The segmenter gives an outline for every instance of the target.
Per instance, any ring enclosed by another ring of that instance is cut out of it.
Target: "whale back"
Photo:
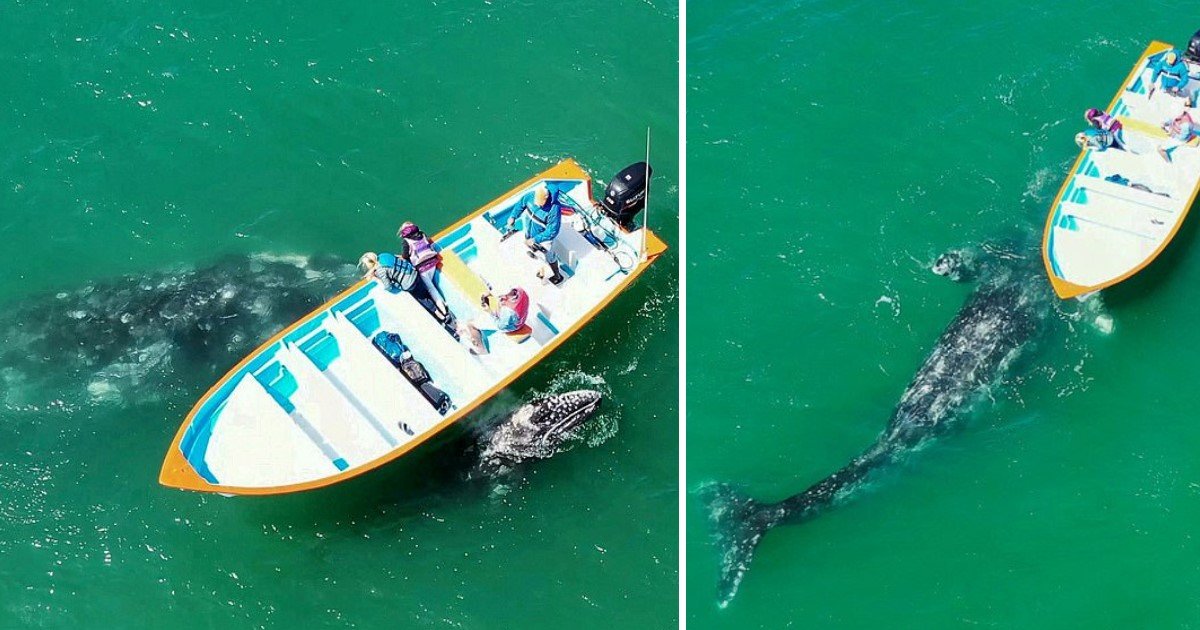
[[[976,289],[941,335],[904,392],[892,415],[884,439],[893,445],[911,447],[946,430],[958,413],[999,380],[1006,368],[1035,334],[1041,314],[1037,307],[1038,296],[1026,289],[1026,285],[1011,273],[983,283]]]

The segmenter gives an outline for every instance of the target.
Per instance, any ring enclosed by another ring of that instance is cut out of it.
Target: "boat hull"
[[[1148,266],[1166,247],[1182,225],[1200,187],[1200,150],[1190,146],[1172,148],[1169,162],[1159,154],[1159,149],[1173,145],[1160,130],[1160,125],[1185,110],[1184,99],[1151,89],[1149,64],[1172,47],[1164,42],[1151,42],[1105,111],[1124,123],[1125,149],[1082,150],[1050,207],[1045,226],[1042,251],[1046,273],[1057,295],[1064,299],[1085,295],[1122,282]],[[1200,110],[1187,109],[1194,119],[1200,121]],[[1192,72],[1200,72],[1200,67],[1191,67]]]

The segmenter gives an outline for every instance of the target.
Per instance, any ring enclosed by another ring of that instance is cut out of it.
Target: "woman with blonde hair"
[[[390,253],[377,254],[373,252],[366,252],[360,257],[359,266],[365,277],[375,278],[390,288],[408,291],[412,289],[418,275],[416,268],[409,261]]]

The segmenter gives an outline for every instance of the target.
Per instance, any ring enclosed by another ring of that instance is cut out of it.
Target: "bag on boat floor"
[[[402,341],[398,334],[385,331],[381,331],[372,338],[372,342],[385,356],[393,365],[398,366],[404,360],[404,355],[408,350]]]
[[[444,415],[449,409],[451,405],[450,397],[434,385],[428,372],[421,363],[413,358],[398,334],[382,330],[373,337],[372,342],[385,356],[420,392],[432,405],[438,412]]]
[[[419,390],[441,415],[445,415],[450,409],[452,405],[449,395],[435,386],[431,381],[426,381],[419,385]]]

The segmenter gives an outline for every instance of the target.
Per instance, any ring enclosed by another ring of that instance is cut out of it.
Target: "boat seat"
[[[1122,106],[1117,110],[1118,116],[1129,117],[1154,127],[1172,119],[1185,109],[1185,102],[1180,98],[1157,90],[1153,96],[1126,91],[1122,93],[1121,100]]]
[[[332,459],[294,422],[286,410],[277,403],[253,375],[246,374],[241,377],[213,422],[213,429],[203,456],[206,465],[217,483],[233,486],[262,487],[298,483],[336,474],[339,470]],[[272,448],[262,448],[263,443],[271,444]]]
[[[1167,164],[1152,150],[1148,153],[1138,154],[1117,150],[1111,150],[1102,152],[1091,152],[1087,155],[1094,167],[1081,173],[1102,179],[1114,174],[1118,174],[1132,181],[1146,185],[1153,190],[1166,193],[1172,197],[1178,197],[1179,185],[1164,166]]]
[[[279,354],[281,364],[293,374],[300,386],[290,399],[312,428],[323,439],[352,467],[370,461],[390,450],[391,446],[385,437],[324,375],[308,356],[297,347],[286,342]]]
[[[451,336],[438,322],[428,315],[409,293],[393,294],[380,290],[376,300],[382,328],[393,331],[403,331],[402,336],[415,357],[425,366],[434,380],[454,400],[469,400],[486,390],[493,377],[489,369],[479,362],[477,357]]]
[[[1136,207],[1097,195],[1088,198],[1086,204],[1067,201],[1062,202],[1062,214],[1076,219],[1098,228],[1119,232],[1135,237],[1155,241],[1164,237],[1174,224],[1173,218],[1147,207],[1136,211]]]
[[[540,304],[531,304],[529,315],[527,319],[527,324],[531,329],[531,333],[533,337],[540,345],[544,345],[550,341],[559,332],[557,327],[553,325],[552,321],[549,314],[545,308]]]
[[[1096,285],[1109,281],[1142,263],[1154,250],[1156,242],[1124,233],[1107,230],[1082,222],[1073,229],[1054,227],[1052,256],[1064,279],[1086,286]],[[1104,230],[1102,234],[1105,246],[1097,247],[1096,230]]]
[[[363,407],[363,411],[394,446],[406,441],[411,437],[404,427],[417,434],[437,424],[442,417],[411,382],[407,379],[349,322],[336,312],[327,326],[342,349],[342,357],[332,363],[326,371],[326,375],[337,379],[345,393]]]
[[[1089,175],[1078,175],[1075,180],[1076,188],[1090,193],[1094,193],[1162,212],[1165,218],[1175,214],[1171,206],[1176,205],[1174,200],[1170,197],[1156,194]]]

